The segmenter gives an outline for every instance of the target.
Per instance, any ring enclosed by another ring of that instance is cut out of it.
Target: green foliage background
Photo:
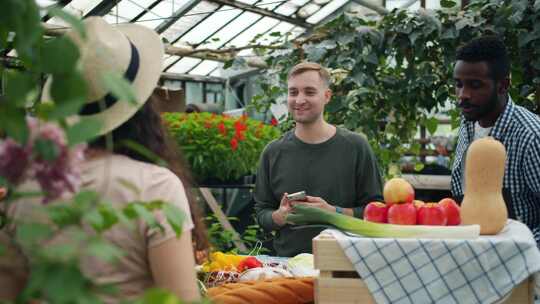
[[[366,134],[385,171],[406,152],[419,154],[421,145],[412,139],[420,126],[425,126],[429,132],[436,132],[438,121],[427,113],[437,112],[448,99],[454,99],[452,72],[456,48],[473,38],[486,34],[498,34],[503,38],[509,49],[512,61],[512,84],[511,95],[514,101],[538,113],[540,101],[540,1],[520,0],[481,0],[473,2],[462,12],[453,1],[440,1],[444,8],[436,11],[416,11],[394,10],[376,22],[345,14],[316,29],[309,38],[295,42],[285,41],[283,45],[287,49],[259,51],[265,57],[270,70],[263,75],[261,81],[262,94],[255,96],[253,100],[258,109],[265,109],[273,102],[286,97],[286,74],[291,67],[303,60],[318,62],[330,69],[334,79],[332,86],[334,95],[327,108],[327,121]],[[452,118],[454,128],[458,125],[459,114],[455,110],[448,113]]]

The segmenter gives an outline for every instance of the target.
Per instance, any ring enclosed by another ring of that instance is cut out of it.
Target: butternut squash
[[[480,235],[494,235],[500,232],[506,224],[508,216],[507,208],[502,195],[502,188],[505,169],[506,151],[502,143],[491,137],[486,137],[474,141],[469,147],[466,155],[465,174],[465,189],[464,198],[461,205],[461,222],[463,225],[480,224]]]

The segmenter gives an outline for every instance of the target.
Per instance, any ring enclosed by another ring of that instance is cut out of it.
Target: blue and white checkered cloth
[[[526,225],[510,219],[502,232],[495,236],[483,236],[474,240],[397,239],[381,238],[369,238],[347,235],[337,230],[325,230],[334,236],[352,263],[377,303],[407,303],[411,304],[432,303],[494,303],[506,297],[513,288],[533,274],[535,281],[536,296],[540,294],[540,253],[531,232]]]

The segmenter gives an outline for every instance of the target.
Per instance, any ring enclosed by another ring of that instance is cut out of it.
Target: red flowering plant
[[[241,177],[255,172],[261,152],[268,143],[280,135],[278,128],[244,116],[238,117],[233,117],[208,113],[164,113],[163,117],[167,128],[190,164],[193,172],[200,182],[215,179],[222,181],[234,181]]]

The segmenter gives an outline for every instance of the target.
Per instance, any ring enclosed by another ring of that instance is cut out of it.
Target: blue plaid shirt
[[[535,114],[522,107],[515,104],[509,99],[504,111],[498,118],[489,135],[502,142],[506,149],[507,155],[503,185],[503,195],[508,208],[509,216],[526,224],[532,231],[538,245],[540,242],[540,118]],[[474,138],[474,122],[462,120],[458,134],[458,140],[452,172],[451,189],[453,196],[461,201],[464,191],[463,178],[465,155],[468,147]]]

